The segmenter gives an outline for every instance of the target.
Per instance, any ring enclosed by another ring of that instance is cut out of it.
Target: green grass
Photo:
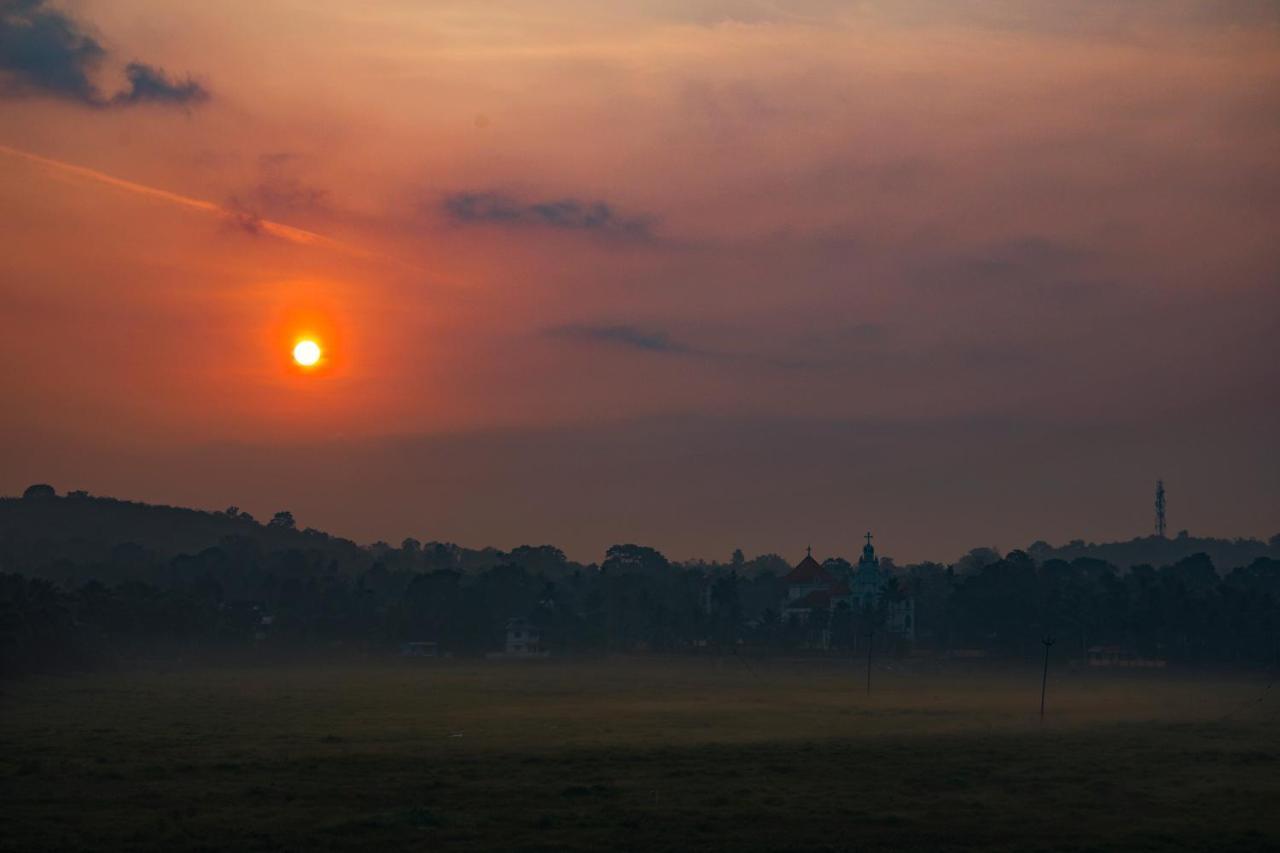
[[[750,670],[738,660],[638,660],[573,663],[462,663],[215,668],[35,679],[6,685],[0,699],[0,850],[311,850],[369,848],[552,850],[1256,850],[1280,847],[1280,744],[1274,703],[1258,678],[1184,677],[1163,673],[1053,673],[1049,721],[1042,729],[1037,720],[1039,672],[877,671],[875,693],[866,697],[857,665],[760,663]]]

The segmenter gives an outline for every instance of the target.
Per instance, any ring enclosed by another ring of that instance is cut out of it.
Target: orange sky
[[[1274,450],[1280,298],[1280,14],[1273,2],[1118,2],[1076,8],[1044,2],[460,2],[293,0],[178,4],[147,0],[1,3],[0,204],[0,439],[0,491],[16,493],[33,479],[141,500],[294,511],[302,522],[365,540],[408,536],[504,546],[548,540],[587,560],[615,541],[640,540],[683,558],[769,550],[852,553],[867,526],[901,558],[952,558],[968,546],[1145,533],[1153,480],[1163,475],[1195,533],[1270,535],[1280,530],[1280,478]],[[297,371],[288,352],[302,331],[322,339],[329,359],[321,371]],[[42,25],[66,23],[75,43],[48,42]]]

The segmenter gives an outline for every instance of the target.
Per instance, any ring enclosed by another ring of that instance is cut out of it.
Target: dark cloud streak
[[[130,105],[142,103],[188,105],[206,101],[210,95],[199,83],[189,77],[182,80],[171,80],[163,70],[143,63],[132,62],[125,68],[129,83],[128,89],[115,95],[111,100],[112,105]]]
[[[453,221],[460,224],[485,224],[512,227],[543,227],[569,231],[577,231],[630,239],[647,239],[651,237],[651,217],[622,216],[612,205],[602,201],[588,201],[569,197],[544,201],[526,202],[500,193],[467,191],[450,194],[442,202],[443,211]]]
[[[172,79],[162,70],[146,63],[132,61],[125,66],[128,87],[112,96],[103,95],[91,77],[109,53],[96,39],[84,32],[80,24],[65,14],[48,8],[43,0],[0,0],[0,72],[6,79],[0,93],[12,95],[42,94],[68,100],[93,108],[122,107],[147,103],[186,107],[209,99],[209,92],[192,78]]]
[[[965,292],[970,300],[996,299],[1059,304],[1117,290],[1110,282],[1105,255],[1100,252],[1037,236],[1026,236],[967,250],[921,250],[913,261],[911,274],[917,286],[935,294],[945,291]]]
[[[647,330],[628,324],[609,324],[601,325],[579,324],[569,324],[550,328],[547,332],[550,336],[578,342],[613,345],[646,352],[689,355],[703,354],[689,346],[673,341],[666,332],[659,330]]]

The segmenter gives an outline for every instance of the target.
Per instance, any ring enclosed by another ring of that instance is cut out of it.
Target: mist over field
[[[954,563],[899,564],[876,553],[870,533],[856,559],[733,554],[725,562],[676,562],[643,545],[614,545],[599,563],[576,563],[552,546],[473,550],[441,542],[362,545],[303,528],[284,510],[263,524],[235,507],[216,513],[30,488],[23,498],[0,500],[1,775],[12,784],[4,850],[345,849],[431,845],[454,849],[592,850],[596,849],[877,850],[1268,849],[1279,831],[1266,804],[1280,792],[1275,673],[1280,572],[1276,541],[1147,536],[1120,543],[1034,543],[1024,552],[974,548]]]
[[[1049,714],[1042,725],[1036,715],[1039,672],[1027,669],[897,663],[877,668],[872,695],[865,694],[858,662],[747,661],[720,655],[679,659],[656,657],[528,664],[463,662],[186,666],[21,683],[5,690],[3,772],[10,783],[4,849],[359,849],[431,845],[454,849],[594,850],[598,849],[897,850],[1271,849],[1278,829],[1271,804],[1278,792],[1276,710],[1256,678],[1183,672],[1097,673],[1053,667]]]

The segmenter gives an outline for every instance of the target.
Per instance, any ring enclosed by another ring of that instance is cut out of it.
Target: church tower
[[[853,575],[853,597],[857,605],[866,608],[874,607],[879,601],[885,581],[880,570],[879,560],[872,544],[872,534],[868,531],[865,535],[866,542]]]
[[[868,531],[865,535],[866,543],[862,550],[862,555],[859,560],[858,564],[859,568],[868,567],[878,570],[879,566],[879,561],[875,554],[874,548],[872,544],[873,535]]]

